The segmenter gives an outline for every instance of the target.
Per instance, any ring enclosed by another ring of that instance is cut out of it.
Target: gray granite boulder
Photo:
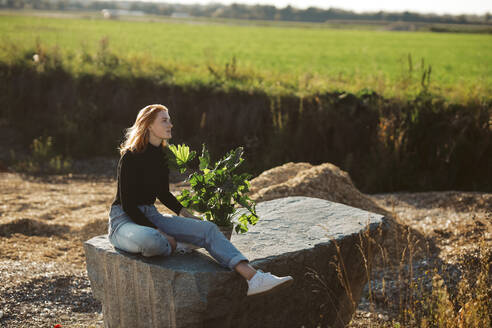
[[[260,221],[245,234],[233,234],[231,241],[250,261],[254,267],[280,275],[291,275],[296,280],[291,287],[266,295],[246,296],[247,282],[235,272],[219,266],[205,249],[195,250],[190,254],[148,258],[113,249],[105,235],[95,237],[84,243],[88,274],[95,297],[102,302],[105,327],[310,327],[314,327],[319,324],[324,327],[343,327],[349,322],[355,310],[363,288],[367,281],[366,268],[370,268],[372,256],[368,239],[378,241],[385,236],[387,228],[386,217],[353,207],[320,199],[300,196],[277,199],[256,204]]]

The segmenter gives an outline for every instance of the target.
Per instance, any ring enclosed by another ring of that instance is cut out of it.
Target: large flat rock
[[[377,241],[385,235],[387,225],[383,216],[345,205],[311,197],[286,197],[256,204],[260,221],[245,234],[233,234],[231,241],[250,261],[254,267],[280,275],[292,275],[296,281],[290,288],[265,296],[246,297],[247,283],[238,274],[218,265],[205,249],[194,250],[192,254],[148,258],[115,250],[105,235],[94,237],[84,244],[87,260],[87,268],[94,296],[103,302],[105,327],[232,327],[310,327],[319,324],[323,326],[342,327],[350,320],[366,281],[365,267],[358,246],[361,239],[359,234],[365,231]],[[344,268],[344,283],[340,283],[336,270],[337,263]],[[367,248],[367,236],[364,236],[362,248],[370,262],[372,254]]]
[[[296,252],[327,243],[332,239],[338,240],[353,234],[357,234],[369,224],[375,227],[381,223],[384,216],[345,205],[316,198],[296,196],[267,201],[258,204],[257,209],[260,219],[256,225],[251,227],[247,234],[234,234],[231,240],[236,247],[241,250],[246,257],[253,260],[279,255],[291,252]]]

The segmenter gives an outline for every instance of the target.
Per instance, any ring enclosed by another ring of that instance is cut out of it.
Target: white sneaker
[[[293,283],[293,279],[291,276],[279,277],[273,275],[269,272],[266,273],[261,270],[257,270],[257,272],[248,282],[248,287],[247,296],[255,295],[280,289],[288,286]]]
[[[176,244],[176,248],[174,252],[174,253],[185,254],[192,252],[193,249],[197,249],[202,247],[191,244],[182,242],[177,242]]]

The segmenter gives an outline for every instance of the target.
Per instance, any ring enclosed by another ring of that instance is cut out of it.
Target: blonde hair
[[[149,141],[150,135],[148,128],[152,123],[155,119],[159,111],[164,111],[168,112],[168,110],[165,106],[158,104],[153,104],[145,107],[140,110],[137,116],[135,123],[129,128],[125,129],[125,140],[120,144],[119,148],[120,155],[124,155],[127,150],[139,152],[143,151],[146,147]],[[166,140],[163,140],[162,145],[163,147],[167,146]]]

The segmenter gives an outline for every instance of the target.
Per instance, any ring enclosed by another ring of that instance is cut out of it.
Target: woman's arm
[[[156,228],[154,224],[147,219],[147,218],[140,210],[137,206],[136,195],[138,193],[136,181],[137,178],[136,173],[139,171],[135,168],[131,157],[129,153],[125,153],[120,161],[118,170],[119,176],[118,182],[119,182],[120,199],[122,208],[136,224]]]
[[[174,195],[170,192],[169,183],[169,169],[167,166],[167,158],[164,162],[166,166],[165,166],[161,183],[158,191],[157,198],[167,207],[173,211],[179,216],[184,217],[195,218],[193,219],[203,220],[200,218],[195,216],[178,201]]]
[[[183,207],[178,215],[182,217],[184,217],[193,218],[199,220],[203,220],[199,217],[195,216],[187,209]]]
[[[158,189],[157,193],[157,197],[161,202],[164,205],[170,209],[178,215],[179,215],[183,207],[183,206],[169,190],[169,169],[165,166]]]
[[[161,202],[164,205],[170,209],[178,215],[180,215],[179,214],[183,208],[183,206],[169,190],[169,185],[168,183],[164,185],[164,184],[165,183],[161,184],[160,189],[157,195],[157,197]],[[167,185],[167,188],[164,186]]]

